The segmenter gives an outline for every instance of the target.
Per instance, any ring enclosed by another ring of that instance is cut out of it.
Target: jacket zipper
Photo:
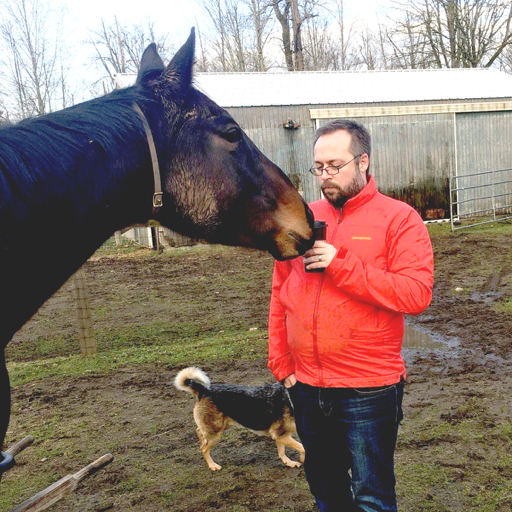
[[[325,277],[325,274],[322,274],[316,297],[315,302],[313,313],[313,350],[315,358],[316,363],[319,371],[319,387],[323,387],[323,370],[321,365],[318,347],[317,327],[318,323],[318,317],[317,313],[318,311],[321,293]],[[341,209],[333,233],[333,234],[329,243],[332,245],[332,243],[335,239],[338,227],[340,225],[342,217],[342,211]]]

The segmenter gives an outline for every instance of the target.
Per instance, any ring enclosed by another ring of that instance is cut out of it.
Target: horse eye
[[[221,134],[224,139],[231,143],[239,142],[242,138],[242,133],[239,127],[234,127]]]

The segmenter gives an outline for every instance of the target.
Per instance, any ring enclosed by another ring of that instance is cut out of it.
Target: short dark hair
[[[350,150],[353,156],[359,155],[365,153],[368,155],[368,159],[370,160],[371,152],[371,136],[367,129],[363,126],[354,121],[343,119],[337,119],[326,124],[317,129],[315,136],[314,146],[321,136],[338,131],[343,130],[347,131],[351,136],[351,141]],[[370,166],[366,172],[367,178],[369,175]],[[358,164],[360,159],[355,159]]]

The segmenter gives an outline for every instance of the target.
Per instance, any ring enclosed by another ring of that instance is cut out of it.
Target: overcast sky
[[[171,35],[171,39],[176,41],[185,40],[192,26],[196,26],[196,18],[202,31],[204,26],[208,25],[208,19],[195,0],[164,0],[157,2],[149,0],[144,2],[129,0],[88,0],[84,1],[70,0],[65,0],[71,18],[77,26],[77,31],[73,33],[77,38],[86,37],[86,30],[98,27],[101,18],[110,22],[116,15],[120,22],[136,23],[149,16],[156,23],[161,32],[168,31]],[[386,0],[345,0],[345,9],[347,20],[367,21],[371,24],[375,19],[376,13],[384,11],[382,6],[390,2]]]

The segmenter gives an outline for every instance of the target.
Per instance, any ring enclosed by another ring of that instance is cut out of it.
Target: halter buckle
[[[153,196],[153,208],[159,208],[162,206],[163,202],[162,195],[163,197],[163,192],[155,192]]]

